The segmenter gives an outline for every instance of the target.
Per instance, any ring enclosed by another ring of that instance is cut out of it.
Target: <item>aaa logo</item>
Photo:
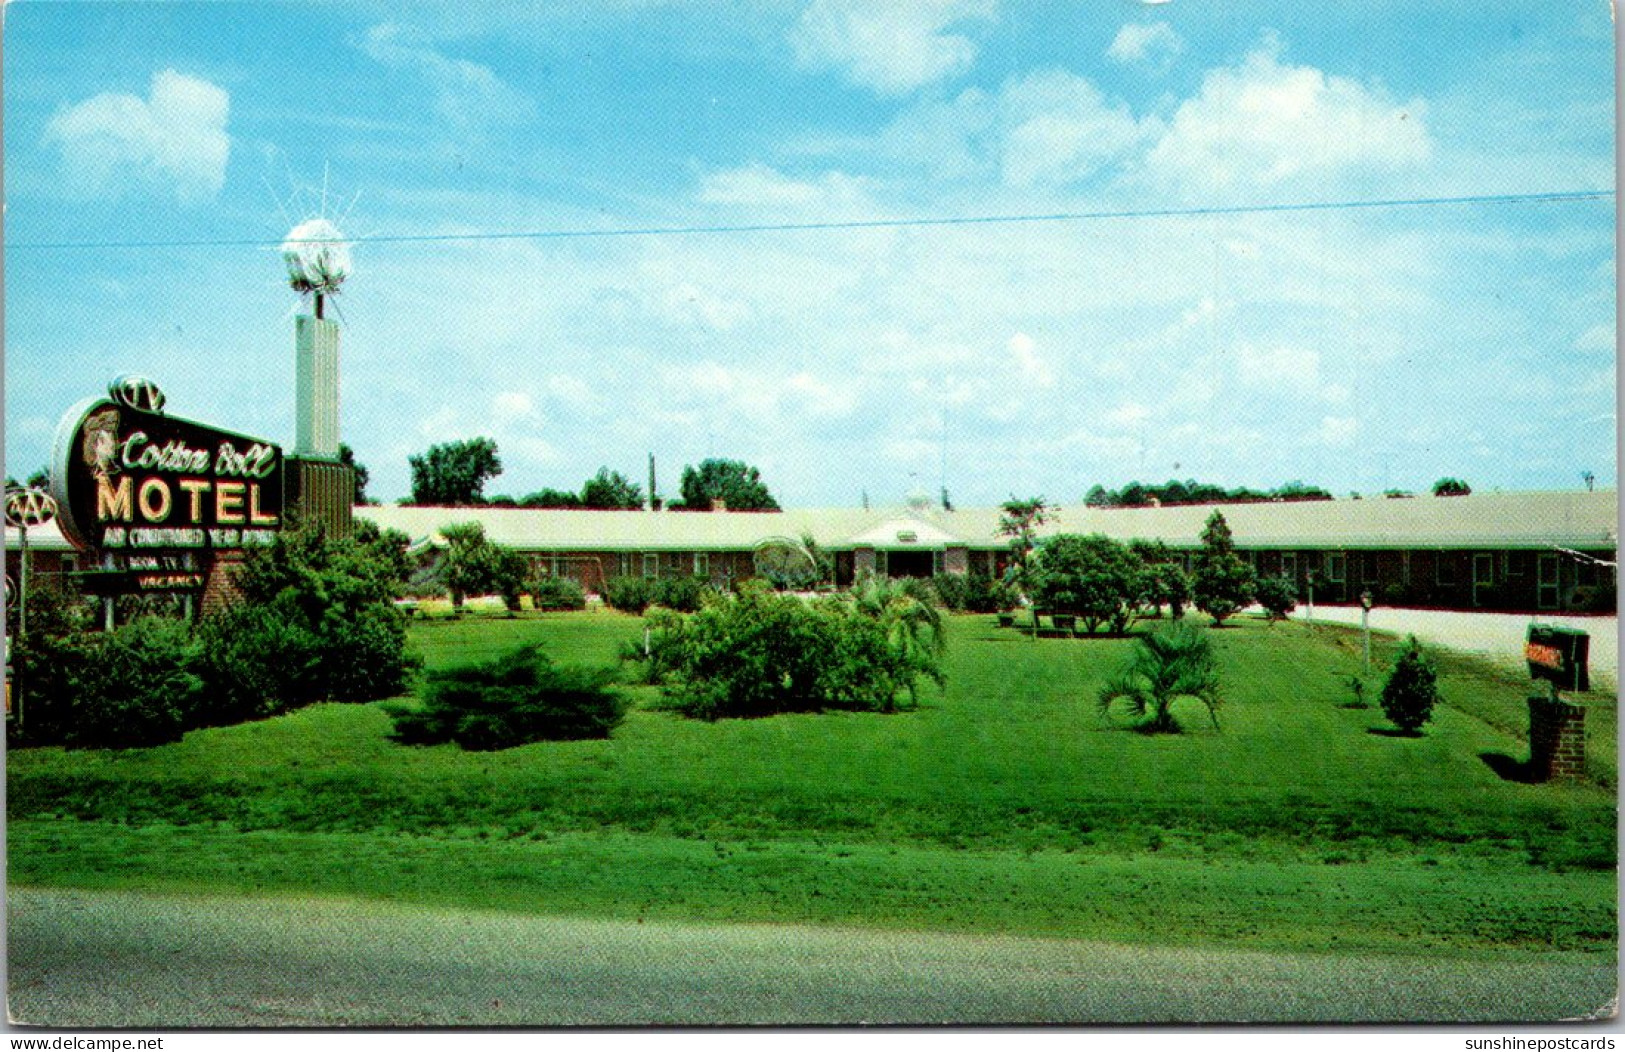
[[[7,524],[20,528],[41,526],[55,518],[57,511],[57,503],[49,494],[37,489],[14,489],[5,495],[4,513]]]

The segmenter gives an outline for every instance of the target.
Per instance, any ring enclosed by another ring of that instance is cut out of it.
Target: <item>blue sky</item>
[[[1264,487],[1296,478],[1366,495],[1459,475],[1479,489],[1578,488],[1582,470],[1616,483],[1614,199],[869,228],[415,241],[391,237],[803,225],[852,220],[1122,212],[1603,190],[1614,188],[1613,31],[1606,2],[1304,4],[1205,0],[963,0],[524,4],[15,2],[4,10],[6,470],[19,478],[45,463],[60,414],[125,371],[157,379],[174,412],[292,444],[294,294],[285,286],[275,244],[295,222],[324,209],[356,237],[356,272],[343,293],[343,431],[386,500],[407,494],[407,457],[439,441],[491,434],[507,468],[488,493],[575,486],[605,464],[642,481],[652,451],[669,494],[682,465],[713,455],[750,460],[787,506],[891,503],[918,486],[969,506],[1036,494],[1074,504],[1092,484],[1175,477]]]

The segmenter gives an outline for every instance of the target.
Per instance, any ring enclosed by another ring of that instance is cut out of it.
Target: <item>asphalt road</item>
[[[10,1011],[15,1022],[61,1027],[494,1026],[684,1024],[1217,1022],[1222,1021],[1535,1021],[1594,1015],[1616,996],[1614,962],[1576,953],[1525,960],[1456,961],[1137,947],[1071,941],[756,925],[679,925],[510,915],[334,900],[202,898],[11,888],[8,898]]]

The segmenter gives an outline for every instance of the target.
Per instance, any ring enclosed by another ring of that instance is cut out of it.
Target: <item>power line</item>
[[[380,234],[352,238],[350,244],[384,244],[526,240],[550,240],[685,235],[831,231],[1116,220],[1475,205],[1562,203],[1614,198],[1614,189],[1530,193],[1190,207],[1020,214],[907,217],[781,223],[507,231],[430,234]],[[16,242],[7,245],[8,250],[89,250],[197,247],[274,247],[289,243],[283,238],[222,238],[166,241]]]

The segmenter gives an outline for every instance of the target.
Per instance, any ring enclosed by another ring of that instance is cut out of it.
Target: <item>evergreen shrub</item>
[[[586,609],[586,595],[581,585],[572,578],[560,576],[544,575],[529,581],[528,591],[531,596],[534,609],[538,611],[565,611]]]
[[[1385,715],[1400,730],[1409,734],[1418,734],[1422,726],[1431,719],[1432,710],[1439,700],[1436,669],[1431,661],[1423,652],[1415,637],[1411,636],[1383,687],[1380,702]]]
[[[392,705],[385,706],[394,723],[392,738],[404,744],[427,745],[454,742],[467,751],[490,751],[546,740],[574,740],[607,737],[624,717],[629,702],[611,686],[615,677],[613,669],[556,665],[535,645],[518,648],[493,661],[428,672],[420,706]]]

